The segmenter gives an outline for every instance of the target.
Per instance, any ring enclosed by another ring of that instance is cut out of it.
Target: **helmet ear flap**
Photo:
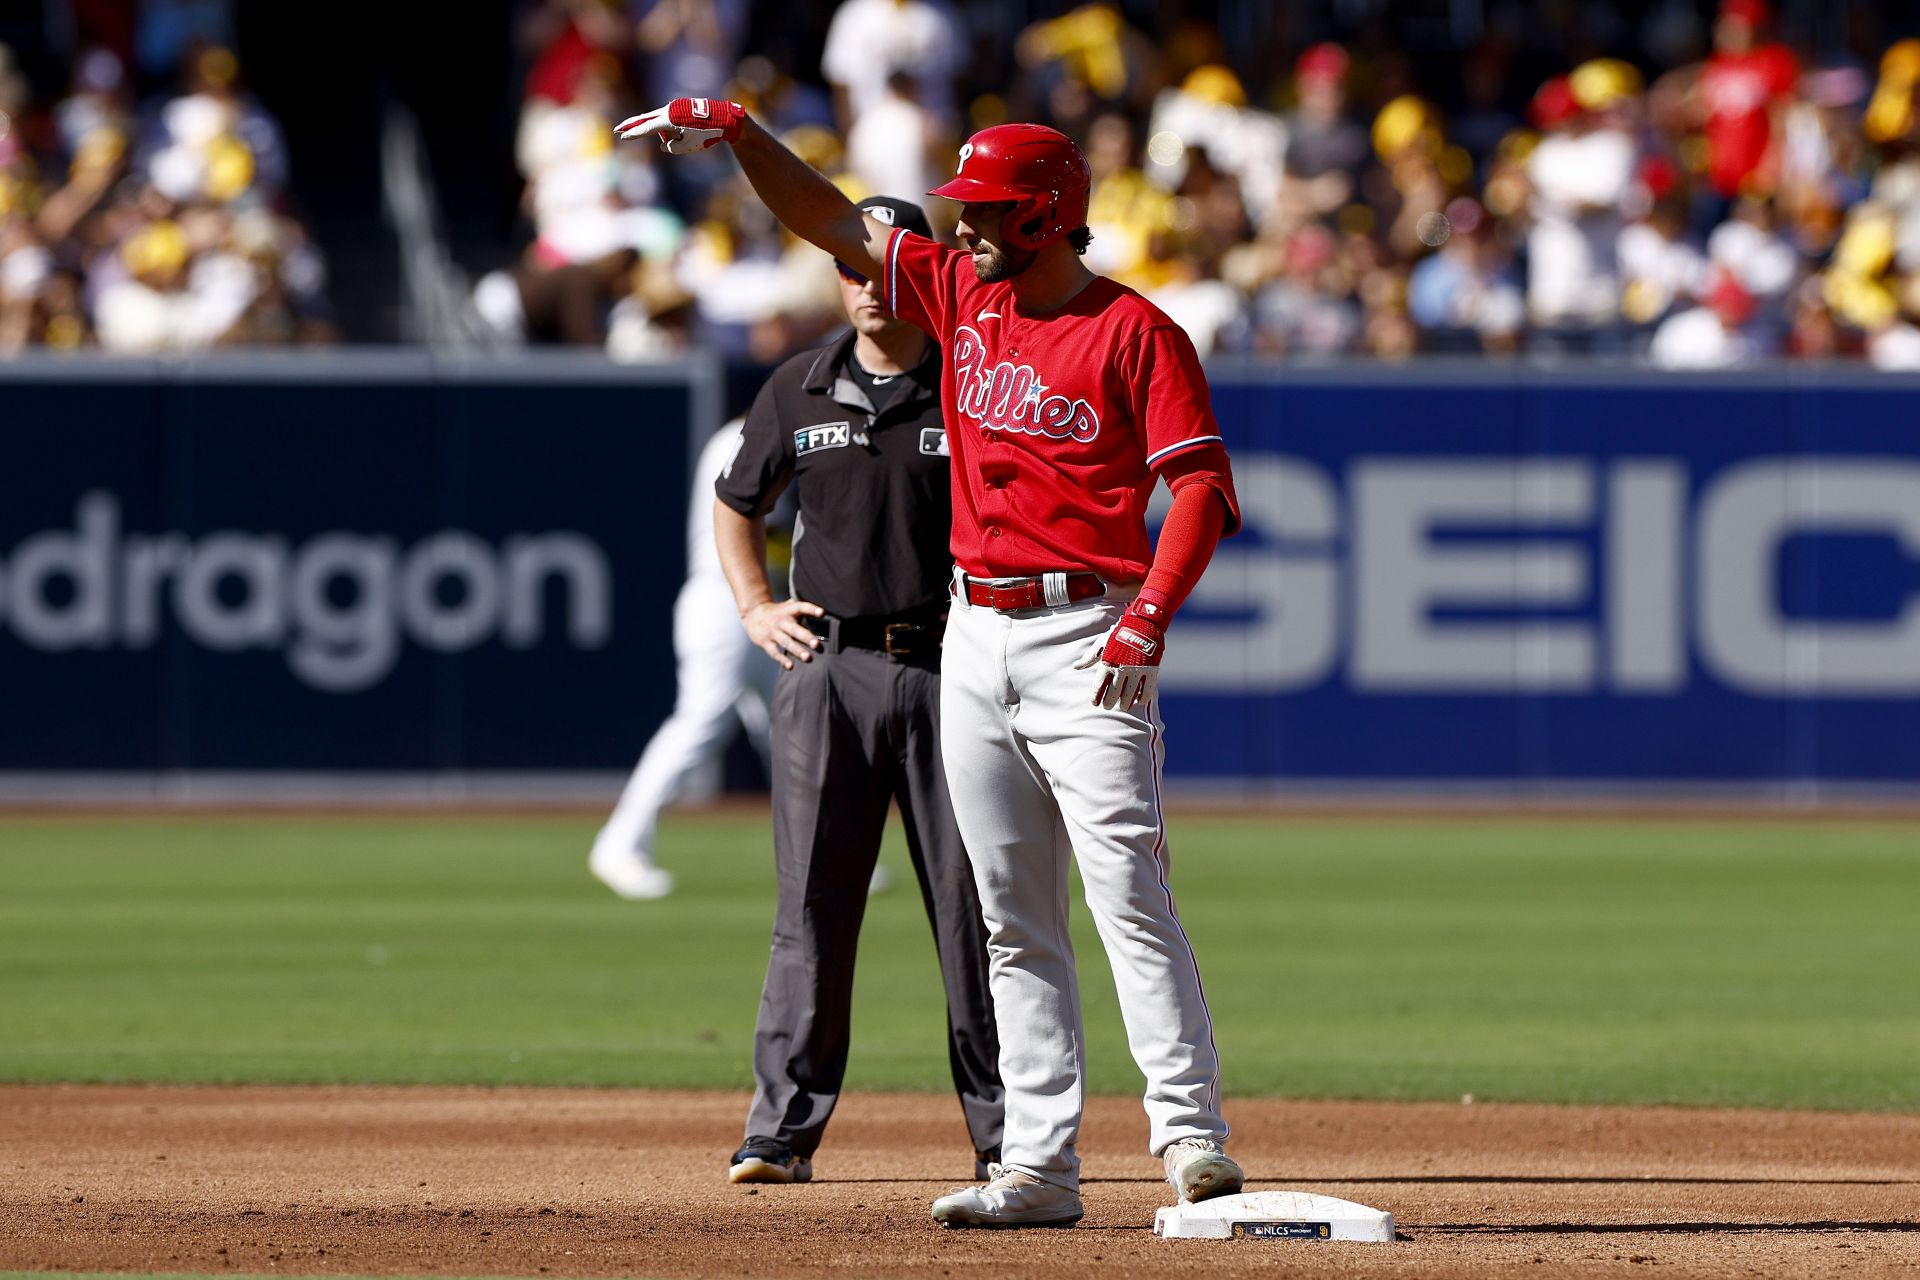
[[[1057,221],[1059,195],[1058,191],[1039,194],[1024,201],[1008,214],[1009,219],[1018,219],[1011,227],[1013,235],[1008,238],[1021,248],[1036,249],[1050,237],[1048,231]]]

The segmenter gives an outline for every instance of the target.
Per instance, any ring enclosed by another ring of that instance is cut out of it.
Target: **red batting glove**
[[[736,102],[707,98],[677,98],[665,106],[625,120],[616,127],[616,137],[625,139],[656,135],[667,152],[678,155],[706,149],[719,142],[734,143],[739,137],[748,113]]]
[[[1137,597],[1126,609],[1098,650],[1092,652],[1075,667],[1082,670],[1100,664],[1103,678],[1091,701],[1108,709],[1118,708],[1130,711],[1144,701],[1150,703],[1157,687],[1157,673],[1164,651],[1166,609],[1161,605]]]

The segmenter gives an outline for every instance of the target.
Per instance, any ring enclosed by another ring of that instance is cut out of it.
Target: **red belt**
[[[1107,586],[1097,574],[1083,572],[1064,574],[1064,599],[1047,600],[1046,575],[989,581],[966,578],[965,584],[969,604],[1005,612],[1058,606],[1103,596]]]

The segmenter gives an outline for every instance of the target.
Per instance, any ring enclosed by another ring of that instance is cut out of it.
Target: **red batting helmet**
[[[1013,200],[1015,207],[1002,219],[1001,232],[1008,244],[1031,251],[1060,236],[1087,225],[1091,177],[1086,159],[1073,140],[1056,130],[1035,124],[1004,124],[976,132],[959,151],[960,161],[955,177],[928,194],[964,202],[989,203]]]

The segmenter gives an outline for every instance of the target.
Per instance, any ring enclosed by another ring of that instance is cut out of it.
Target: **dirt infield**
[[[1392,1210],[1402,1239],[1393,1245],[1159,1241],[1149,1232],[1154,1208],[1167,1201],[1136,1102],[1101,1098],[1090,1107],[1084,1148],[1088,1217],[1074,1231],[948,1232],[927,1219],[928,1199],[965,1181],[972,1164],[951,1098],[864,1094],[844,1101],[812,1185],[746,1190],[723,1182],[723,1159],[736,1141],[745,1100],[736,1094],[462,1089],[0,1087],[0,1268],[385,1275],[1044,1277],[1645,1275],[1920,1276],[1920,1116],[1228,1100],[1237,1153],[1254,1189],[1284,1187],[1340,1196]]]

